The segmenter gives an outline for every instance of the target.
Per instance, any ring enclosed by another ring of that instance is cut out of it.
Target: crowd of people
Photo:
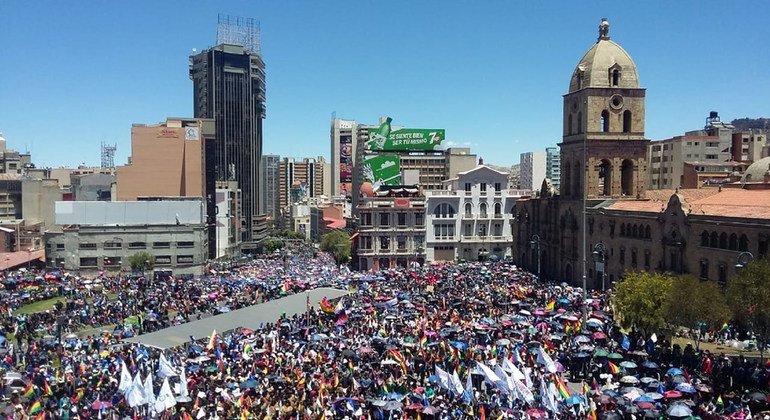
[[[509,262],[440,263],[361,274],[339,268],[329,256],[299,244],[291,252],[270,256],[194,279],[163,279],[125,278],[103,279],[101,289],[71,287],[66,301],[47,313],[19,316],[12,304],[0,315],[6,334],[17,332],[15,343],[8,343],[2,364],[6,380],[18,371],[24,386],[4,390],[5,414],[10,419],[175,418],[265,419],[514,418],[620,419],[631,418],[762,418],[766,416],[769,365],[738,357],[712,354],[672,345],[668,337],[621,331],[616,325],[606,295],[560,284],[543,282]],[[239,328],[196,338],[178,348],[161,350],[123,341],[124,333],[98,328],[118,323],[119,330],[139,334],[296,293],[319,286],[345,287],[350,294],[296,314],[275,314],[275,321],[255,330]],[[63,317],[68,330],[61,343],[49,338]],[[75,332],[89,326],[95,332],[85,335]]]

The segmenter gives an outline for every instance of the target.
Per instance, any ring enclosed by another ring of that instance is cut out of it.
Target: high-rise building
[[[218,45],[190,57],[190,77],[193,82],[194,114],[195,118],[212,118],[216,120],[216,130],[219,140],[214,145],[211,158],[217,181],[237,181],[240,192],[242,236],[244,249],[255,249],[263,231],[260,214],[266,210],[261,200],[259,179],[261,175],[263,132],[262,122],[265,117],[265,65],[258,47],[258,27],[252,19],[229,19],[220,17],[217,41]]]
[[[546,175],[546,152],[527,152],[520,155],[520,187],[521,189],[534,191],[539,190]]]
[[[350,196],[352,189],[353,168],[356,149],[356,143],[354,140],[357,125],[355,121],[338,119],[334,118],[331,122],[331,173],[330,180],[332,196]]]
[[[289,209],[292,204],[302,202],[306,202],[310,198],[319,198],[323,193],[324,167],[325,159],[319,156],[317,159],[305,158],[301,160],[297,160],[293,158],[285,158],[279,163],[278,174],[278,204],[280,211],[287,216],[291,213]]]
[[[558,192],[560,188],[561,170],[561,164],[560,151],[558,147],[546,147],[546,172],[545,177],[551,181],[551,186]]]
[[[280,209],[278,196],[279,194],[279,172],[280,156],[276,155],[263,155],[262,160],[262,176],[261,180],[262,190],[262,202],[264,206],[264,213],[274,220],[278,220],[280,216]]]

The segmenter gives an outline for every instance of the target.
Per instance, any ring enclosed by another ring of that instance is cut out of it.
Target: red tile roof
[[[691,214],[756,219],[770,219],[770,192],[766,190],[752,190],[727,188],[720,191],[715,188],[706,188],[704,189],[680,189],[678,193],[683,197],[685,207],[691,210]],[[677,191],[673,190],[655,190],[646,192],[648,200],[617,201],[606,208],[612,210],[659,213],[667,205],[670,198]]]
[[[0,253],[0,270],[6,270],[21,266],[29,262],[37,260],[45,261],[45,255],[44,250],[38,250],[36,251],[23,251]]]

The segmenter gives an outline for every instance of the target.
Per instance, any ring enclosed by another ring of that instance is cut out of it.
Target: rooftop
[[[647,191],[648,200],[620,201],[614,202],[604,208],[609,210],[658,213],[667,206],[670,197],[674,194],[679,194],[682,198],[684,205],[695,215],[719,216],[731,218],[770,219],[770,194],[763,190],[750,190],[734,188],[727,188],[720,190],[716,188],[698,189],[662,190]]]

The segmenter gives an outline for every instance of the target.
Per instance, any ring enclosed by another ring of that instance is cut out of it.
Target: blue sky
[[[264,138],[264,152],[296,157],[329,155],[329,119],[335,110],[338,116],[372,124],[381,115],[392,116],[395,124],[418,128],[445,128],[450,144],[468,145],[487,162],[504,165],[518,163],[520,152],[539,150],[560,141],[562,101],[572,71],[584,52],[595,42],[600,17],[610,18],[612,39],[621,44],[637,62],[642,86],[647,88],[647,138],[661,139],[702,127],[710,110],[718,110],[723,119],[770,116],[770,60],[766,19],[770,14],[770,2],[725,2],[707,1],[644,2],[599,1],[583,2],[481,0],[390,1],[245,1],[241,2],[189,1],[0,1],[0,128],[12,149],[31,151],[39,167],[99,163],[99,142],[118,143],[116,163],[124,164],[130,152],[131,123],[156,123],[168,116],[192,116],[192,85],[187,73],[191,48],[203,49],[215,43],[217,12],[254,18],[261,22],[262,52],[267,65],[267,113]]]

